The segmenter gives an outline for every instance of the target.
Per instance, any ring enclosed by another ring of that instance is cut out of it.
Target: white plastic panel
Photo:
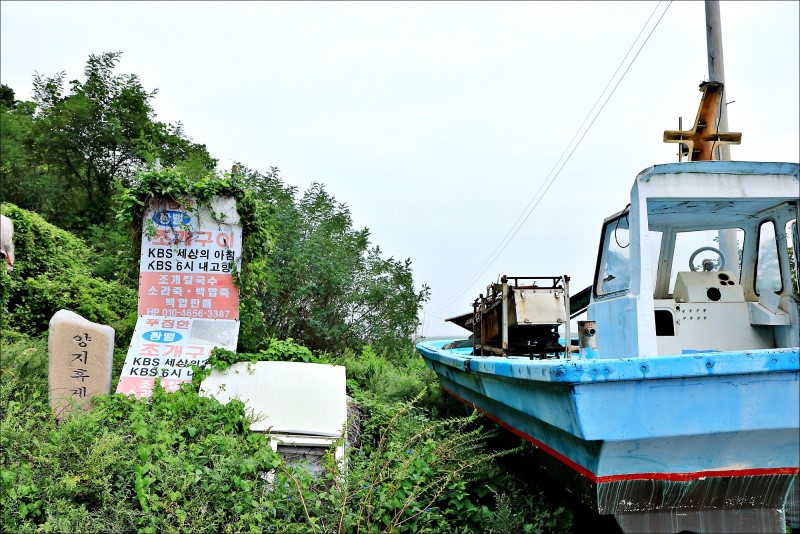
[[[215,371],[202,382],[201,390],[204,395],[214,397],[224,404],[235,398],[245,403],[246,407],[262,418],[250,426],[252,431],[269,431],[274,434],[298,434],[336,438],[342,436],[347,419],[345,367],[339,366],[292,362],[259,362],[252,364],[244,362],[236,364],[224,372]]]
[[[694,303],[680,304],[676,306],[677,335],[681,337],[682,350],[712,350],[725,351],[775,348],[773,327],[752,325],[747,302],[715,302],[713,303]]]
[[[781,311],[773,312],[760,303],[748,302],[748,309],[750,317],[750,321],[752,325],[769,325],[773,326],[788,325],[790,324],[790,319],[789,315]]]
[[[744,296],[742,288],[735,280],[733,273],[726,271],[703,271],[691,272],[678,272],[674,293],[674,297],[677,302],[697,302],[701,303],[716,302],[744,302]],[[709,290],[716,291],[710,295]]]

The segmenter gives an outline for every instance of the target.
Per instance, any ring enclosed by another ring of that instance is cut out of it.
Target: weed
[[[571,523],[563,509],[550,512],[536,495],[527,495],[522,485],[509,482],[495,465],[495,459],[514,450],[487,451],[484,446],[490,434],[478,424],[479,415],[438,419],[421,402],[429,395],[424,391],[409,399],[388,401],[362,384],[356,385],[358,399],[365,416],[360,448],[351,448],[342,462],[328,455],[323,476],[315,476],[300,463],[286,463],[269,447],[269,436],[249,431],[251,420],[242,403],[234,400],[226,405],[199,395],[193,383],[184,384],[178,392],[167,393],[157,384],[151,398],[138,400],[118,394],[95,397],[93,411],[76,413],[57,424],[47,400],[45,340],[12,334],[3,348],[0,435],[0,530],[20,532],[269,532],[393,532],[494,531],[506,527],[525,532],[565,531]],[[274,343],[261,355],[302,359],[308,354],[289,340]],[[394,365],[415,365],[398,357],[371,361],[373,371]],[[216,362],[252,357],[215,350]]]

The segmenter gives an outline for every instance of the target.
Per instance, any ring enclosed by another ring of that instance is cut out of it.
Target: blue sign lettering
[[[143,333],[142,337],[149,342],[164,343],[169,343],[176,342],[182,339],[182,335],[177,332],[166,330],[154,330]]]
[[[164,210],[154,214],[152,218],[153,222],[157,225],[163,226],[174,227],[182,225],[187,225],[191,222],[191,217],[189,214],[176,210]]]

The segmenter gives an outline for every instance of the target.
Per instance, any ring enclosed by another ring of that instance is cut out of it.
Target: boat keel
[[[710,477],[689,481],[631,480],[601,483],[597,484],[598,510],[601,514],[613,513],[623,532],[675,533],[685,531],[701,533],[708,532],[751,533],[784,533],[786,526],[784,503],[793,479],[793,475],[761,475],[738,477]]]

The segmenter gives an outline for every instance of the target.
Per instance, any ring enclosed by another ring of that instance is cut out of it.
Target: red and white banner
[[[140,262],[140,278],[137,325],[118,384],[117,393],[133,394],[140,398],[150,396],[156,378],[160,379],[163,387],[169,391],[178,389],[180,383],[191,381],[191,365],[203,365],[214,346],[236,351],[238,337],[239,301],[237,288],[233,282],[233,274],[241,266],[242,230],[234,199],[218,197],[212,200],[210,208],[196,206],[195,202],[188,199],[181,202],[152,202],[145,211]]]
[[[151,316],[143,316],[138,319],[131,344],[120,377],[116,392],[139,397],[150,396],[156,378],[160,379],[165,391],[176,391],[181,383],[191,381],[192,377],[191,365],[204,366],[214,346],[236,351],[239,321],[221,321]]]
[[[170,317],[206,318],[210,319],[238,319],[238,289],[234,286],[232,276],[151,272],[144,272],[140,274],[139,315],[158,315]]]

